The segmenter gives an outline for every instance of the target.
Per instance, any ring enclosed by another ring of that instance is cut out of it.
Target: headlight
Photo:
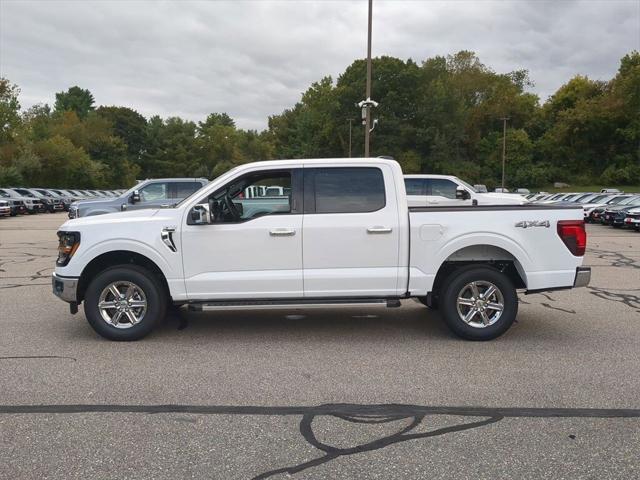
[[[59,238],[58,255],[56,263],[57,266],[63,266],[67,265],[79,246],[80,244],[80,232],[67,232],[59,231],[57,234]]]

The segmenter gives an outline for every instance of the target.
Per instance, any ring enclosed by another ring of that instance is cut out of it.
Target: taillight
[[[585,224],[583,220],[560,220],[557,224],[557,230],[558,234],[571,253],[576,256],[583,256],[585,252],[586,248],[587,237],[585,228]]]

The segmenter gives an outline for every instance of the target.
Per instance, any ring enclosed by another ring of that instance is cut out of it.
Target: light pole
[[[366,96],[367,102],[366,106],[365,129],[365,141],[364,156],[369,158],[370,152],[370,141],[371,109],[370,99],[371,97],[371,54],[372,32],[372,4],[373,0],[369,0],[368,5],[368,32],[367,55],[367,66],[366,89]]]
[[[503,121],[503,137],[502,160],[502,180],[501,184],[503,190],[505,187],[505,175],[506,153],[506,123],[510,118],[506,116],[499,119]]]
[[[350,159],[352,156],[352,123],[354,119],[353,118],[350,118],[348,119],[349,123],[349,151],[348,149],[349,154],[348,155]]]

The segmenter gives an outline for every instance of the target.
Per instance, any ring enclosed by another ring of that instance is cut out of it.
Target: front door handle
[[[294,229],[280,228],[275,228],[277,229],[273,229],[269,232],[271,236],[292,236],[296,233]]]
[[[393,228],[381,226],[374,226],[372,227],[367,228],[367,232],[371,234],[391,233]]]

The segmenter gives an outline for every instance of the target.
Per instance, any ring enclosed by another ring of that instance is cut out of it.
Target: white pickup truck
[[[457,177],[448,175],[424,174],[409,174],[404,176],[408,202],[409,207],[428,206],[482,205],[521,205],[529,202],[522,195],[506,193],[481,193],[476,188]]]
[[[187,305],[197,309],[279,308],[308,308],[328,305],[397,307],[402,299],[417,298],[431,308],[438,308],[448,326],[461,337],[477,340],[493,339],[506,331],[514,321],[518,307],[517,290],[532,292],[585,286],[590,280],[590,269],[581,266],[587,242],[581,207],[540,205],[408,207],[403,174],[397,162],[381,159],[323,159],[270,161],[247,164],[232,169],[183,201],[168,208],[123,212],[69,220],[58,230],[59,252],[52,280],[54,294],[69,303],[74,314],[82,301],[88,322],[100,335],[113,340],[134,340],[144,337],[162,320],[169,305]],[[278,186],[280,196],[256,197],[247,194],[253,186]]]

